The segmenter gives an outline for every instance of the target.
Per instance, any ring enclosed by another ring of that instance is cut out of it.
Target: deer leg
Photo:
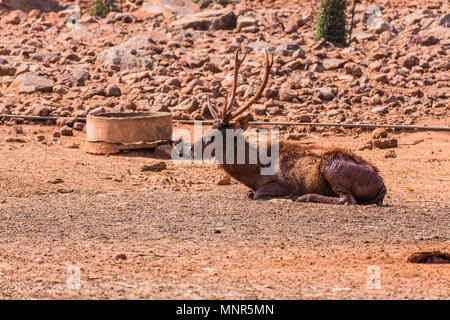
[[[307,194],[299,197],[296,201],[301,202],[311,202],[315,203],[334,204],[343,204],[347,203],[353,205],[357,204],[357,202],[351,193],[347,192],[349,193],[344,193],[342,194],[338,197],[334,197],[326,196],[315,194]]]
[[[257,190],[256,191],[253,197],[254,200],[260,200],[281,199],[290,199],[292,200],[296,198],[293,194],[291,194],[287,188],[283,186],[276,182],[274,182],[266,185],[262,187]]]
[[[301,196],[296,200],[299,202],[310,202],[330,204],[349,204],[354,205],[358,203],[357,201],[347,186],[348,182],[342,170],[330,170],[330,168],[325,168],[325,172],[324,176],[330,185],[333,191],[338,197],[327,196],[315,194],[308,194]]]
[[[381,204],[386,193],[386,189],[379,175],[372,169],[357,163],[340,159],[333,161],[323,169],[323,174],[333,191],[339,197],[326,197],[318,195],[306,195],[298,199],[298,201],[304,201],[324,203],[344,204],[346,203],[354,205],[359,203],[364,204],[376,203]]]

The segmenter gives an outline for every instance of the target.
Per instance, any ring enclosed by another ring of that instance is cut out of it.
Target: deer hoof
[[[245,198],[249,199],[253,199],[254,197],[254,193],[255,195],[254,191],[250,190],[245,194]]]

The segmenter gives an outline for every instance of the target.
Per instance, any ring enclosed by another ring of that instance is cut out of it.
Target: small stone
[[[354,36],[352,36],[352,40],[354,38],[359,41],[369,40],[373,39],[374,35],[371,33],[360,31],[359,32],[355,32]]]
[[[420,23],[421,19],[422,19],[422,15],[420,15],[416,13],[412,13],[412,14],[407,15],[403,18],[403,22],[405,26],[412,26],[412,25]]]
[[[386,114],[388,111],[388,107],[386,106],[380,106],[378,107],[372,108],[370,111],[370,112],[378,114]]]
[[[24,134],[23,128],[20,126],[16,126],[18,125],[14,126],[13,125],[12,131],[13,133],[18,134]]]
[[[0,65],[0,76],[14,76],[17,72],[15,68],[8,65]]]
[[[327,115],[329,117],[334,117],[340,114],[339,110],[333,109],[329,111],[328,110]]]
[[[315,94],[319,99],[326,100],[333,100],[336,94],[335,90],[329,87],[324,87],[322,88],[318,88],[315,90]]]
[[[110,97],[116,97],[121,96],[121,89],[119,87],[115,86],[109,86],[107,89],[107,96]]]
[[[49,115],[51,111],[48,107],[35,104],[37,105],[31,106],[33,107],[29,110],[29,114],[33,116],[47,116]]]
[[[292,70],[296,70],[302,68],[304,65],[301,59],[297,59],[288,63],[283,67],[286,68],[290,68]]]
[[[86,69],[81,67],[77,67],[72,70],[73,77],[68,79],[70,79],[70,81],[69,82],[76,86],[84,86],[86,83],[91,77],[89,71]]]
[[[320,63],[313,63],[315,64],[311,65],[310,71],[313,72],[321,73],[325,70],[323,65]]]
[[[301,115],[297,115],[293,117],[293,120],[296,121],[303,123],[311,123],[312,121],[311,116],[307,115],[308,114],[303,114]]]
[[[448,28],[450,28],[450,14],[447,14],[441,18],[439,24],[441,26]]]
[[[359,66],[355,63],[347,63],[344,67],[345,72],[348,74],[350,74],[356,77],[361,77],[363,73],[361,67]]]
[[[252,106],[251,105],[251,109],[254,114],[260,116],[264,116],[266,113],[266,107],[264,105],[256,104]]]
[[[114,259],[117,260],[126,260],[127,258],[128,257],[124,254],[117,254]]]
[[[324,68],[327,70],[331,70],[339,68],[344,66],[347,62],[345,59],[324,59],[322,63],[323,63]]]
[[[124,13],[118,13],[120,14],[116,14],[114,18],[115,21],[121,21],[125,23],[131,23],[133,22],[133,18],[129,15]]]
[[[409,69],[411,69],[415,66],[419,65],[420,64],[420,60],[419,59],[416,55],[412,54],[408,54],[400,59],[400,65]]]
[[[374,77],[374,79],[375,81],[383,84],[387,84],[389,83],[389,79],[387,75],[385,74],[379,74]]]
[[[370,140],[366,142],[363,146],[359,148],[359,151],[368,150],[372,150],[373,148],[372,140],[371,142]]]
[[[218,181],[217,180],[217,185],[231,185],[231,180],[229,176],[227,176],[223,178]]]
[[[148,162],[144,164],[141,165],[141,171],[143,172],[148,171],[155,172],[159,172],[165,169],[166,169],[167,166],[165,162],[164,161],[160,161],[154,160],[155,161]]]
[[[46,183],[55,184],[63,183],[64,181],[63,179],[59,178],[56,178],[52,179],[46,180]]]
[[[65,143],[64,147],[70,149],[77,149],[79,148],[79,144],[75,142],[70,142],[66,144]]]
[[[288,89],[286,89],[283,88],[279,90],[279,94],[280,98],[281,101],[285,101],[289,102],[293,100],[293,99],[298,97],[298,95],[297,91]]]
[[[306,53],[303,49],[299,48],[299,49],[293,52],[292,57],[294,59],[305,59],[306,57]]]
[[[263,96],[269,99],[275,98],[278,94],[278,91],[274,89],[270,88],[266,88],[263,93]]]
[[[286,135],[286,137],[287,140],[292,140],[297,141],[302,139],[306,137],[308,135],[305,133],[292,132]]]
[[[206,62],[203,66],[203,69],[207,71],[209,71],[213,73],[218,73],[222,71],[222,70],[218,68],[215,64],[210,62]]]
[[[389,150],[384,153],[384,158],[396,158],[397,156],[394,150]]]
[[[59,94],[59,95],[63,95],[67,94],[69,90],[68,89],[65,85],[55,85],[53,88],[53,92]]]
[[[173,111],[172,114],[172,118],[175,120],[190,120],[190,116],[184,112],[180,111]]]
[[[379,42],[383,44],[388,44],[392,39],[393,38],[391,32],[387,31],[380,33],[378,40],[379,38]]]
[[[72,128],[71,128],[66,125],[60,128],[60,134],[63,136],[73,136],[73,132]]]
[[[372,30],[374,34],[380,34],[386,31],[388,31],[392,30],[392,26],[388,23],[381,19],[375,19],[373,23],[373,27]]]
[[[374,130],[372,134],[372,139],[376,139],[385,138],[388,136],[388,132],[384,129],[383,128],[379,128],[375,130]]]
[[[63,118],[59,118],[56,120],[56,124],[60,127],[67,126],[72,127],[76,120],[76,118],[72,117],[61,117]]]
[[[6,137],[5,140],[5,142],[11,142],[22,143],[26,143],[26,140],[22,138],[18,137]]]
[[[298,28],[298,27],[297,23],[291,23],[285,28],[285,32],[288,34],[294,33],[297,32]]]
[[[88,113],[91,115],[96,115],[102,113],[106,112],[105,111],[105,108],[103,107],[99,107],[95,108]]]
[[[81,122],[75,122],[73,125],[73,129],[80,131],[84,131],[83,130],[85,126],[85,123]]]
[[[425,46],[430,46],[438,44],[440,41],[439,39],[433,36],[426,36],[428,37],[421,38],[421,44]]]
[[[57,190],[57,192],[62,194],[66,194],[74,192],[74,189],[61,188]]]
[[[394,138],[385,138],[383,139],[376,139],[372,140],[372,142],[373,146],[380,149],[391,148],[396,148],[398,145],[398,140]]]
[[[73,53],[69,53],[71,54],[67,55],[66,59],[73,61],[79,62],[82,59],[79,56]]]
[[[270,115],[275,115],[280,114],[280,108],[278,107],[269,107],[268,106],[267,111]]]
[[[242,30],[244,28],[257,25],[256,24],[256,19],[249,17],[244,16],[240,16],[237,18],[236,25],[238,30]]]

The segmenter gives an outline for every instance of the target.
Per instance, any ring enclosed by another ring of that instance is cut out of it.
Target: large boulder
[[[15,10],[11,11],[2,17],[1,20],[2,23],[7,24],[18,25],[22,23],[28,18],[28,14],[20,10]]]
[[[54,84],[54,81],[46,76],[46,75],[34,72],[25,72],[27,73],[20,74],[13,82],[10,87],[13,89],[17,89],[19,93],[25,93],[46,92],[52,92]]]
[[[441,18],[439,24],[441,26],[443,26],[447,28],[450,28],[450,14],[447,14]]]
[[[343,67],[347,62],[347,60],[343,59],[334,59],[328,58],[323,60],[323,65],[326,70],[331,70]]]
[[[190,15],[175,21],[170,24],[171,27],[175,29],[187,29],[191,28],[199,30],[215,30],[224,29],[228,30],[236,28],[236,24],[237,18],[234,12],[230,9],[224,9],[220,10],[208,10],[200,12],[196,14]]]
[[[55,11],[62,8],[56,0],[0,0],[0,10],[21,10],[27,12],[32,11],[30,10],[36,9],[42,12],[46,12]]]
[[[418,12],[416,12],[408,15],[403,18],[403,24],[406,26],[413,26],[411,25],[419,24],[424,17],[424,15]]]
[[[120,67],[121,70],[133,70],[137,69],[144,70],[148,70],[153,68],[153,60],[148,56],[142,56],[138,50],[141,50],[153,43],[152,39],[146,36],[136,36],[124,42],[118,46],[112,47],[105,50],[100,53],[97,58],[97,63],[106,66],[114,65]]]
[[[415,55],[411,53],[405,56],[400,58],[400,65],[409,69],[413,69],[411,68],[420,64],[420,59]]]
[[[142,5],[135,13],[137,17],[143,19],[154,16],[156,14],[162,14],[166,16],[174,15],[178,17],[182,17],[196,13],[200,10],[198,6],[191,0],[146,0]]]

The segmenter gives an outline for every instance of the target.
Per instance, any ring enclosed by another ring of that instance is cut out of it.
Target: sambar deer
[[[376,167],[349,151],[337,148],[325,148],[314,146],[305,146],[298,142],[279,140],[278,147],[279,156],[278,163],[278,170],[272,175],[261,175],[261,169],[264,165],[259,160],[252,164],[249,160],[249,155],[255,147],[245,138],[245,162],[240,164],[235,161],[231,163],[221,163],[220,167],[232,177],[251,189],[248,195],[253,195],[253,199],[289,199],[301,202],[310,202],[332,204],[377,204],[381,205],[386,193],[386,189]],[[242,115],[249,107],[258,101],[264,90],[268,81],[273,62],[273,56],[269,57],[265,51],[265,69],[262,82],[254,96],[244,106],[239,106],[236,100],[236,92],[240,67],[245,59],[245,55],[241,60],[236,50],[233,82],[230,99],[226,97],[221,115],[208,99],[208,107],[215,120],[213,126],[192,146],[193,154],[197,150],[204,151],[213,141],[217,130],[224,138],[226,130],[247,129],[249,122],[249,114]],[[237,151],[237,142],[233,138],[233,142],[223,142],[223,155],[229,150]],[[233,152],[236,160],[237,152]],[[271,145],[266,148],[271,149]]]

